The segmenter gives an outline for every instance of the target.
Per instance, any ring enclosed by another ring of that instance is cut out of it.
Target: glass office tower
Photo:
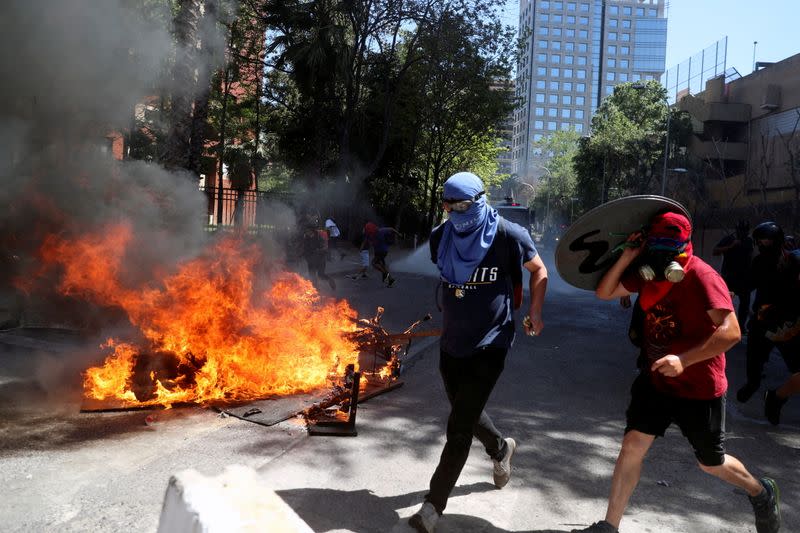
[[[561,129],[574,129],[582,134],[589,134],[591,117],[603,98],[612,93],[615,84],[642,80],[659,79],[665,68],[667,25],[663,0],[521,0],[519,21],[520,35],[524,43],[517,71],[516,95],[521,103],[514,116],[512,149],[513,159],[512,171],[528,183],[534,183],[544,172],[542,159],[533,151],[533,144],[544,136]]]

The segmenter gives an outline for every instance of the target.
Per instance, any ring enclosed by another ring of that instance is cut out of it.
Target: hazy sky
[[[727,67],[734,66],[743,76],[752,72],[753,50],[753,41],[758,41],[756,48],[756,61],[779,61],[800,52],[800,0],[668,0],[668,35],[666,69],[670,68],[682,62],[723,37],[728,36]],[[518,20],[519,0],[507,0],[506,23],[517,25]]]

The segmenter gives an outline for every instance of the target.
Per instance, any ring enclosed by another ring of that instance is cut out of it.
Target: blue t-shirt
[[[475,270],[469,281],[461,286],[442,280],[443,329],[441,339],[441,349],[453,357],[469,357],[476,349],[488,346],[495,346],[507,349],[511,347],[515,334],[513,315],[513,269],[519,271],[521,265],[533,259],[538,253],[528,232],[518,224],[502,219],[506,234],[499,230],[485,257]],[[445,222],[433,230],[430,241],[431,258],[435,264],[438,256],[438,247]],[[501,256],[503,251],[509,254],[506,259]],[[505,238],[505,246],[501,241]]]

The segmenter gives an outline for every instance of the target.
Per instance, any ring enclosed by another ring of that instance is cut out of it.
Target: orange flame
[[[45,261],[60,265],[63,270],[60,289],[63,293],[123,309],[150,345],[144,348],[111,339],[102,347],[113,351],[102,366],[85,371],[84,396],[98,400],[115,399],[140,405],[245,400],[310,391],[328,384],[332,374],[341,375],[349,363],[357,366],[358,346],[346,335],[356,330],[356,314],[345,301],[323,301],[310,282],[293,273],[280,272],[269,289],[257,294],[256,273],[260,256],[255,249],[244,247],[235,238],[220,239],[200,257],[180,264],[176,271],[159,282],[143,287],[128,287],[124,285],[125,255],[131,252],[132,228],[123,223],[105,232],[70,241],[50,235],[40,252]]]

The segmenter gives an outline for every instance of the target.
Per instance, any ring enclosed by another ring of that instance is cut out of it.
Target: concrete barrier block
[[[207,477],[194,470],[183,471],[171,476],[166,492],[159,522],[158,533],[241,533],[248,532],[313,533],[312,529],[273,491],[262,485],[253,469],[239,465],[230,465],[218,477]]]

